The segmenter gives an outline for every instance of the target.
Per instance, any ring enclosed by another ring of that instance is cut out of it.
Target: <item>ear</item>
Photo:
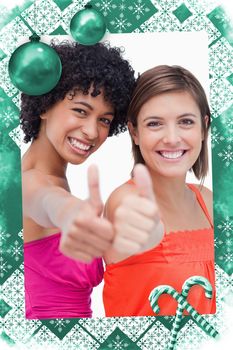
[[[207,128],[209,121],[209,117],[207,114],[204,118],[205,124]]]
[[[133,140],[136,145],[139,145],[138,134],[137,127],[133,126],[132,122],[129,122],[127,123],[130,134]]]
[[[44,113],[40,115],[40,119],[44,120],[48,118],[47,117],[46,113]]]
[[[40,119],[45,120],[47,120],[49,116],[50,112],[50,109],[48,109],[48,110],[40,115]]]

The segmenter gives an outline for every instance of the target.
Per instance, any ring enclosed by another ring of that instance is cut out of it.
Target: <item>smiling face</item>
[[[70,98],[71,94],[67,94],[63,100],[58,102],[45,113],[41,117],[42,121],[41,125],[40,136],[42,135],[64,161],[66,163],[79,164],[83,162],[94,152],[98,149],[108,136],[111,122],[112,122],[114,115],[113,107],[104,99],[103,92],[96,97],[92,97],[89,90],[89,94],[84,94],[80,91]]]
[[[175,92],[163,93],[150,98],[142,107],[139,112],[137,120],[137,127],[133,127],[131,123],[129,123],[130,132],[136,145],[138,145],[145,163],[151,171],[167,177],[185,177],[188,170],[192,168],[200,153],[202,145],[203,135],[201,121],[201,114],[198,106],[194,99],[188,92],[182,91]]]

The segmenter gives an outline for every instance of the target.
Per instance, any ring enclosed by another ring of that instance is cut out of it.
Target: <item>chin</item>
[[[73,165],[78,165],[83,163],[89,158],[85,158],[83,159],[74,160],[72,159],[73,160],[68,160],[68,164],[69,163]]]

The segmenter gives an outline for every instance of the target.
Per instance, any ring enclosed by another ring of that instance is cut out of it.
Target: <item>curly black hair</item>
[[[64,41],[58,44],[53,41],[49,44],[53,47],[60,57],[62,65],[62,75],[57,85],[48,93],[38,96],[32,96],[22,93],[21,98],[21,106],[20,123],[25,135],[24,140],[26,143],[37,138],[39,132],[41,119],[39,117],[57,102],[64,99],[66,95],[69,91],[81,90],[84,94],[88,94],[91,85],[93,86],[93,90],[91,94],[94,97],[100,94],[100,89],[103,89],[104,98],[114,107],[114,118],[110,127],[109,136],[115,135],[126,130],[126,118],[127,110],[135,84],[134,71],[129,62],[122,57],[123,49],[111,47],[109,43],[99,43],[89,46],[82,45],[76,42]]]

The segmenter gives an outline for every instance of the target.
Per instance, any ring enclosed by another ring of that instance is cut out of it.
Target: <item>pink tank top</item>
[[[93,288],[101,282],[103,277],[103,263],[101,258],[95,259],[89,264],[83,263],[64,256],[59,250],[59,244],[61,233],[57,234],[24,244],[24,259],[25,281],[25,293],[26,315],[26,319],[36,319],[90,317],[92,316],[91,303],[91,295]]]

